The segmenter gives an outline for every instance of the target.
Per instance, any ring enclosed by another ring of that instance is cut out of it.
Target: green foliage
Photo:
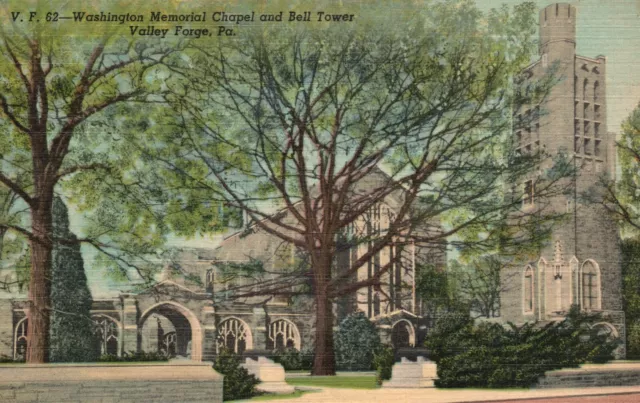
[[[393,364],[394,366],[395,357],[393,348],[385,345],[386,346],[381,346],[378,350],[374,352],[373,365],[376,370],[376,381],[378,385],[382,385],[383,381],[391,379]]]
[[[17,360],[10,356],[8,356],[3,354],[1,355],[0,356],[0,363],[22,363],[25,361],[20,359]]]
[[[618,218],[624,231],[635,236],[640,228],[640,178],[640,103],[631,113],[622,124],[620,139],[617,145],[618,158],[621,174],[615,187],[610,186],[607,196],[609,204],[614,207],[615,218]]]
[[[168,361],[168,357],[165,355],[157,352],[131,351],[127,353],[125,352],[122,356],[118,356],[110,354],[105,354],[100,356],[97,361],[100,362],[147,362]]]
[[[240,366],[241,362],[240,358],[231,351],[227,349],[223,349],[217,356],[214,363],[213,368],[218,372],[224,376],[223,391],[223,401],[231,400],[244,399],[249,398],[256,394],[255,387],[259,382],[257,378],[253,375],[248,373],[246,369]]]
[[[619,340],[607,340],[607,336],[589,328],[599,316],[582,313],[574,306],[565,320],[541,326],[534,324],[526,324],[520,327],[510,324],[506,328],[498,324],[482,323],[475,327],[471,318],[460,315],[445,316],[437,324],[428,336],[425,344],[430,351],[430,358],[438,363],[438,376],[437,387],[529,387],[535,384],[545,371],[576,366],[588,362],[605,362],[610,359],[614,350],[619,344]]]
[[[359,311],[346,317],[340,324],[338,330],[335,334],[335,344],[336,364],[339,369],[346,370],[368,370],[372,369],[373,359],[373,353],[379,349],[381,344],[379,335],[377,329],[373,323],[366,317],[364,313]]]
[[[633,239],[628,239],[621,242],[622,263],[623,307],[627,329],[627,358],[640,358],[640,241]]]
[[[434,307],[449,307],[454,299],[451,281],[447,276],[447,272],[444,268],[433,265],[428,265],[422,264],[417,266],[416,293],[425,301]]]
[[[309,350],[298,351],[297,349],[293,348],[285,348],[287,349],[274,351],[272,357],[274,361],[282,365],[286,371],[303,370],[310,370],[313,362],[313,352]]]
[[[79,243],[69,228],[69,221],[67,208],[61,198],[55,198],[53,205],[53,234],[55,238],[52,256],[51,304],[52,308],[50,334],[50,361],[55,362],[73,362],[94,361],[97,357],[96,339],[93,333],[93,324],[90,311],[92,303],[92,298],[88,285]]]

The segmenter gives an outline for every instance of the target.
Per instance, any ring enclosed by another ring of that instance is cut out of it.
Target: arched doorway
[[[391,338],[392,344],[395,349],[402,348],[406,348],[415,346],[415,334],[414,329],[412,325],[409,321],[403,319],[395,323],[392,328],[392,333]]]
[[[591,325],[591,330],[592,334],[597,336],[604,337],[609,341],[619,338],[619,333],[615,327],[609,323],[605,322],[595,323],[592,327]]]
[[[172,301],[157,304],[147,309],[142,315],[139,322],[139,330],[141,338],[141,349],[144,351],[161,353],[169,357],[183,357],[198,361],[202,361],[202,328],[199,320],[189,309]]]

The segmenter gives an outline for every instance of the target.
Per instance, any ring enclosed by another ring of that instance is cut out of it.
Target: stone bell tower
[[[535,198],[535,172],[524,188],[523,209],[534,209],[542,202],[553,211],[566,214],[566,219],[554,227],[551,239],[540,252],[540,257],[525,267],[519,268],[520,273],[513,273],[503,294],[501,312],[504,319],[518,322],[560,320],[572,305],[579,305],[583,310],[603,312],[602,330],[624,339],[624,315],[622,311],[620,255],[619,238],[617,227],[602,205],[587,201],[593,199],[598,200],[603,190],[598,180],[615,176],[615,135],[607,131],[606,112],[606,57],[600,55],[593,58],[576,54],[576,34],[577,8],[569,4],[559,3],[544,7],[539,14],[539,59],[524,70],[533,80],[553,70],[558,80],[544,104],[528,106],[522,113],[533,113],[530,127],[518,128],[515,134],[517,147],[523,152],[541,149],[551,155],[563,153],[573,162],[576,173],[563,184],[566,192],[543,201]]]

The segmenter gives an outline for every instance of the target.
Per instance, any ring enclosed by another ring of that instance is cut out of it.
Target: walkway
[[[353,389],[324,388],[320,391],[307,393],[297,399],[286,399],[270,400],[271,403],[294,403],[321,402],[325,403],[372,402],[412,403],[423,402],[435,403],[472,402],[499,402],[519,401],[523,403],[530,401],[578,402],[582,401],[586,403],[595,402],[602,402],[611,403],[640,401],[640,385],[630,387],[619,387],[568,389],[518,390],[446,389],[402,389],[384,388],[372,390]],[[567,399],[571,397],[584,396],[579,399]],[[584,397],[587,396],[600,396],[594,399]],[[549,398],[562,398],[551,400]]]

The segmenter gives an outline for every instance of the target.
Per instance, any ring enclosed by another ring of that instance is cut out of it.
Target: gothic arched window
[[[595,81],[593,89],[593,93],[594,103],[597,103],[599,99],[599,82],[597,81]]]
[[[593,310],[601,308],[599,302],[600,294],[599,290],[600,286],[599,275],[599,271],[595,264],[591,261],[586,261],[582,267],[581,279],[582,287],[582,307],[586,310]]]
[[[532,267],[528,266],[525,270],[524,274],[523,289],[524,293],[523,298],[524,299],[523,303],[524,311],[527,312],[533,312],[534,302],[534,280]]]
[[[269,326],[268,331],[267,348],[273,350],[282,350],[286,348],[294,348],[300,351],[300,336],[296,325],[289,321],[281,319],[272,322]]]
[[[218,327],[217,346],[218,350],[221,348],[226,348],[238,354],[242,354],[245,350],[252,349],[252,338],[250,330],[244,322],[236,318],[232,318],[222,321]]]
[[[118,355],[118,327],[114,320],[105,316],[93,316],[94,334],[96,338],[97,347],[99,355]]]
[[[18,323],[15,329],[14,348],[14,359],[20,361],[25,360],[26,356],[27,341],[28,331],[28,322],[27,318],[22,318]]]

